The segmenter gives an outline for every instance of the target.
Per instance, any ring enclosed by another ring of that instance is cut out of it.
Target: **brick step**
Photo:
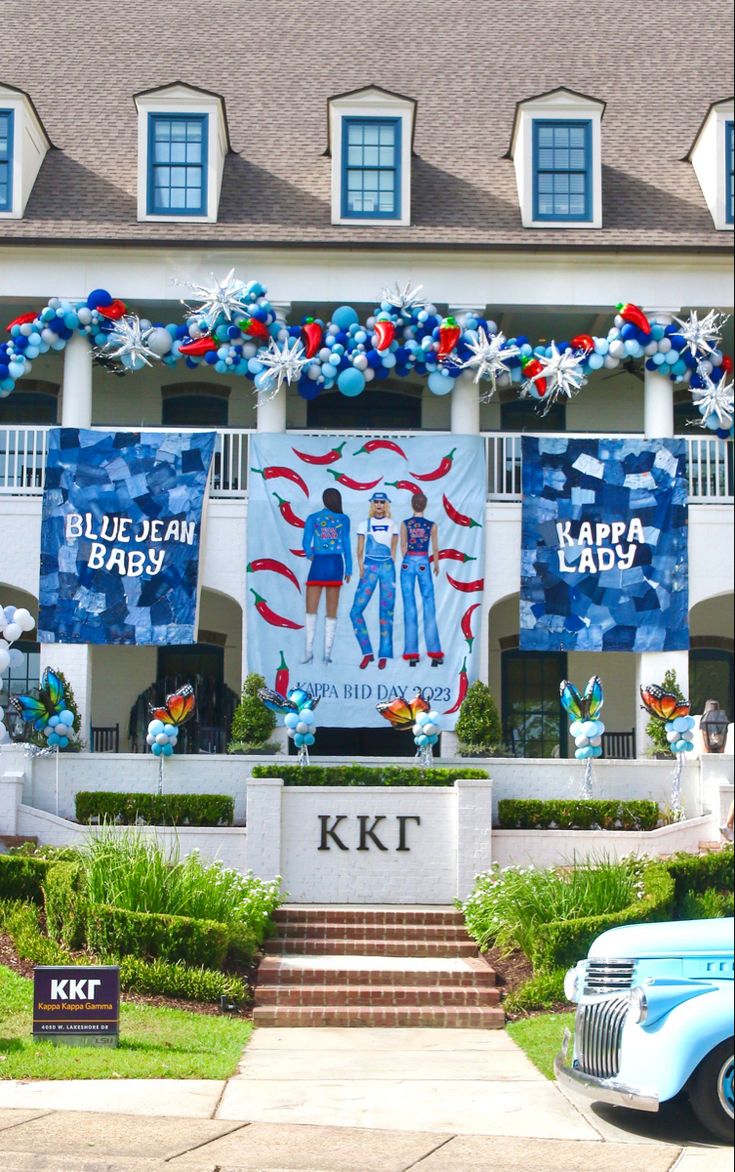
[[[445,941],[408,940],[404,939],[384,940],[350,939],[346,940],[303,938],[270,938],[265,945],[265,951],[270,954],[339,955],[401,956],[412,957],[438,957],[477,956],[477,947],[471,940]]]
[[[369,940],[386,940],[403,939],[408,940],[465,942],[469,939],[466,929],[463,925],[454,926],[440,925],[408,925],[402,924],[388,925],[298,923],[292,924],[286,923],[279,925],[279,934],[272,939],[319,939],[342,940],[356,939]]]
[[[298,985],[259,985],[256,990],[256,1006],[272,1005],[301,1007],[328,1005],[333,1008],[358,1006],[381,1007],[452,1007],[497,1005],[500,999],[500,990],[492,985],[469,986],[367,985],[306,984]]]
[[[268,986],[368,986],[372,987],[405,986],[432,988],[495,986],[495,971],[480,956],[463,958],[461,968],[443,964],[440,958],[432,968],[414,968],[409,965],[382,968],[375,965],[329,965],[319,966],[318,961],[298,967],[292,963],[283,963],[279,956],[265,956],[260,964],[257,975],[256,996],[261,984]]]
[[[324,1005],[307,1007],[295,1006],[267,1005],[256,1007],[253,1012],[253,1022],[257,1026],[300,1027],[332,1026],[337,1027],[386,1027],[455,1028],[505,1028],[505,1014],[500,1006],[431,1007],[427,1006],[337,1007]]]
[[[38,837],[33,835],[0,835],[0,844],[7,849],[18,847],[23,845],[29,843],[35,846],[39,845]]]
[[[313,923],[348,924],[377,924],[435,925],[461,926],[465,923],[461,912],[444,908],[438,910],[428,909],[415,910],[408,908],[401,910],[364,909],[301,907],[287,905],[278,909],[273,917],[278,924]]]

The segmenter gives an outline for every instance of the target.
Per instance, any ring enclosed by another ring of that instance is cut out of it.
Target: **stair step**
[[[33,835],[0,835],[0,844],[8,849],[18,847],[29,843],[35,846],[39,846],[39,840],[37,836]]]
[[[384,985],[332,984],[280,984],[268,985],[258,984],[256,991],[256,1006],[275,1005],[282,1007],[328,1006],[332,1009],[348,1007],[418,1007],[429,1006],[435,1008],[497,1005],[500,999],[500,990],[492,985],[466,986],[439,985],[427,986],[388,984]]]
[[[503,1028],[505,1024],[504,1011],[498,1006],[431,1007],[427,1006],[337,1007],[324,1005],[303,1007],[299,1006],[265,1005],[256,1007],[253,1012],[253,1023],[258,1026],[301,1027],[335,1026],[340,1027],[394,1027],[447,1028]]]
[[[466,942],[469,938],[465,925],[431,925],[381,924],[365,925],[361,923],[342,924],[326,923],[290,923],[280,924],[278,936],[271,938],[276,940],[293,939],[319,939],[342,940],[358,939],[367,940],[390,940],[397,939],[429,941],[459,941]]]
[[[454,959],[446,958],[445,964],[440,957],[433,965],[401,965],[397,963],[381,965],[381,957],[356,957],[355,963],[329,963],[330,958],[325,958],[321,965],[319,957],[307,960],[301,965],[278,956],[264,956],[258,970],[256,996],[261,982],[267,986],[368,986],[376,988],[388,986],[409,986],[430,988],[494,986],[496,977],[493,969],[479,956]]]
[[[380,924],[432,925],[463,926],[464,918],[461,912],[449,908],[429,909],[382,909],[378,907],[370,909],[328,908],[292,906],[286,905],[275,912],[274,920],[280,924],[310,923],[353,924],[367,925]]]
[[[309,938],[270,938],[265,945],[266,953],[297,954],[350,955],[421,956],[477,956],[477,947],[471,940],[445,941],[408,940],[404,939],[382,940],[352,939],[348,940]]]

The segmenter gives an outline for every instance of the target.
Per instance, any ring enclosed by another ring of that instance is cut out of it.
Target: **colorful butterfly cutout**
[[[592,676],[588,682],[582,696],[572,683],[566,680],[560,682],[560,697],[562,705],[569,714],[577,720],[596,719],[604,704],[604,695],[602,683],[598,676]]]
[[[150,718],[159,720],[166,725],[173,725],[178,727],[184,724],[194,716],[196,703],[193,687],[189,684],[185,684],[176,691],[166,696],[165,706],[149,706]]]
[[[397,730],[408,730],[413,726],[419,713],[430,711],[430,705],[423,697],[421,689],[417,689],[417,693],[413,699],[408,701],[402,697],[398,697],[391,701],[378,703],[376,707],[378,712]]]
[[[11,696],[8,704],[25,723],[32,723],[35,730],[42,731],[47,725],[51,717],[59,715],[67,706],[63,683],[57,673],[52,668],[46,668],[43,673],[38,689],[38,696],[25,695]]]
[[[314,712],[320,700],[304,689],[292,689],[288,696],[269,688],[265,687],[258,690],[257,695],[266,707],[278,715],[286,715],[290,713],[297,713],[306,707]],[[291,699],[292,695],[296,699]]]
[[[665,690],[658,685],[653,684],[646,686],[641,685],[640,694],[643,702],[642,707],[652,716],[664,722],[668,722],[680,717],[690,715],[690,702],[681,699],[671,692]]]

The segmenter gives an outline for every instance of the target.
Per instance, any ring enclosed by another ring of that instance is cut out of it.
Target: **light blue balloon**
[[[295,713],[288,713],[284,719],[284,723],[287,728],[291,729],[295,729],[298,724],[300,720],[299,714]]]
[[[355,397],[361,394],[364,389],[366,384],[364,374],[360,371],[353,367],[349,367],[341,372],[337,379],[338,390],[347,397]]]
[[[602,746],[590,746],[591,750],[591,756],[595,758],[602,756]]]
[[[148,725],[148,733],[154,736],[166,730],[162,721],[154,718]]]
[[[584,735],[583,730],[583,726],[584,722],[577,720],[573,720],[569,726],[569,730],[570,734],[574,737],[581,735]]]
[[[441,396],[451,393],[453,389],[455,380],[445,375],[438,371],[434,371],[429,376],[427,381],[429,389],[434,395]]]
[[[58,737],[56,733],[52,733],[47,737],[47,742],[49,746],[58,746],[60,742],[60,738]]]
[[[682,731],[687,731],[691,730],[695,728],[696,724],[694,717],[690,716],[684,716],[677,719],[683,722],[682,727]]]
[[[166,757],[173,755],[173,745],[169,743],[160,747],[162,755]]]
[[[310,733],[304,735],[303,739],[305,746],[311,747],[315,742],[315,736]]]
[[[315,725],[316,721],[315,715],[311,709],[305,708],[299,713],[300,722],[310,726]]]
[[[342,331],[347,332],[351,326],[359,323],[359,315],[353,307],[345,305],[337,308],[332,315],[332,322]]]
[[[584,736],[590,738],[598,735],[597,728],[597,721],[589,720],[583,723],[582,732]]]
[[[68,747],[69,743],[69,739],[65,736],[57,736],[57,741],[59,748],[64,748]]]
[[[59,722],[63,725],[70,727],[72,727],[74,722],[74,715],[71,711],[64,709],[59,715]]]
[[[600,370],[604,365],[604,358],[601,353],[593,352],[587,356],[587,364],[591,370]]]
[[[161,756],[163,747],[159,743],[154,743],[151,747],[152,753],[157,756]]]
[[[672,726],[672,731],[681,732],[687,731],[692,725],[689,724],[689,718],[684,716],[680,717],[677,717],[671,722]]]
[[[304,747],[305,743],[305,734],[296,733],[294,737],[294,742],[297,748]]]

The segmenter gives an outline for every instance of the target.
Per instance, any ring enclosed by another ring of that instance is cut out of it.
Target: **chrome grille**
[[[584,983],[584,993],[611,993],[630,989],[633,985],[635,961],[630,959],[621,960],[609,959],[596,959],[587,961]]]
[[[583,1072],[598,1078],[612,1078],[618,1074],[620,1063],[620,1046],[622,1031],[629,1005],[629,998],[625,995],[586,1002],[581,1002],[578,1006],[575,1025],[575,1066]]]

